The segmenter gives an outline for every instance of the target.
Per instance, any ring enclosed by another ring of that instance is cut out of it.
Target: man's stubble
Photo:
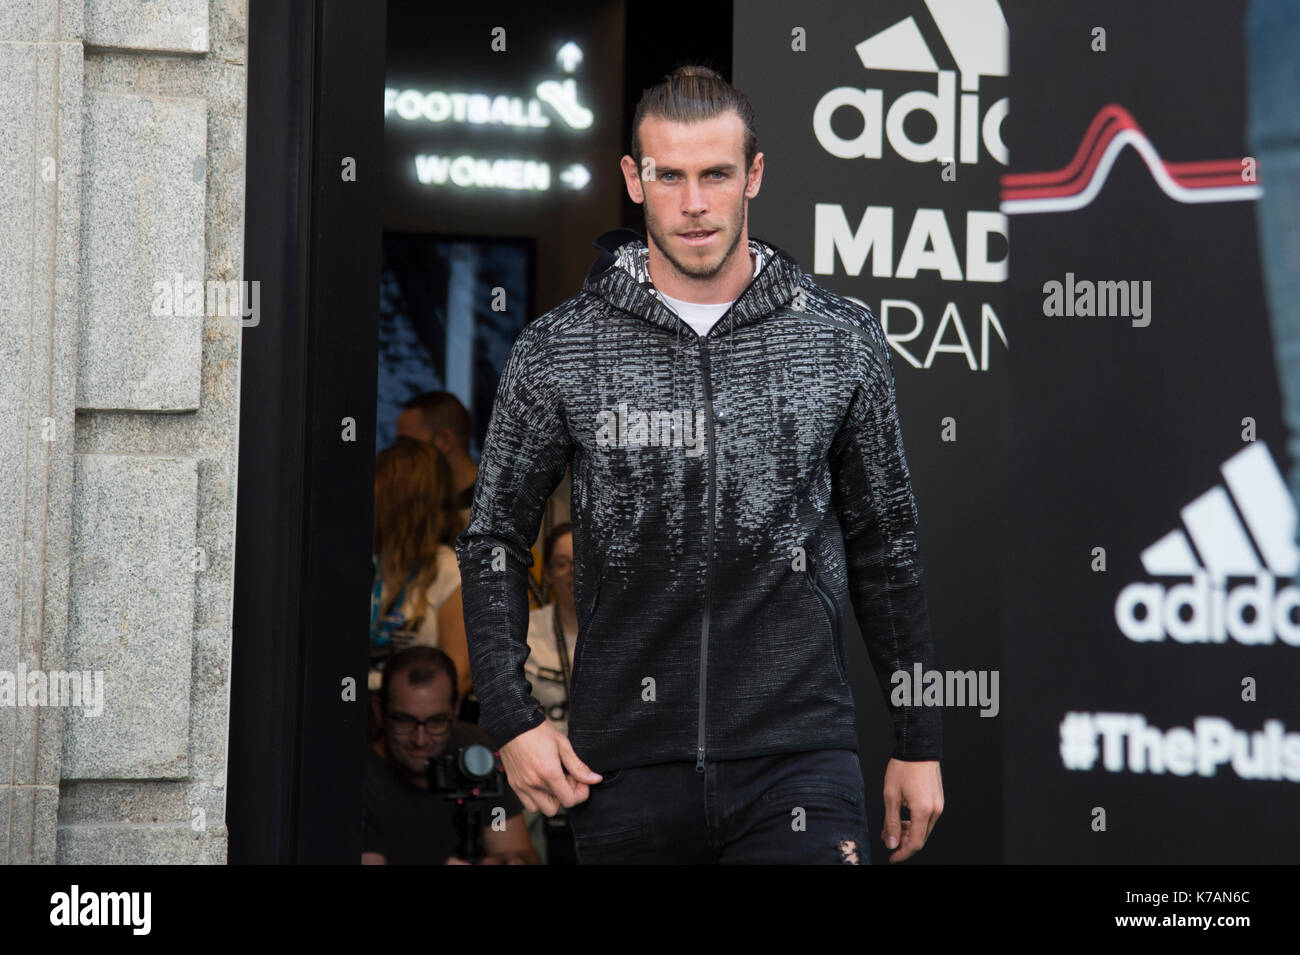
[[[676,256],[670,243],[676,233],[661,228],[650,207],[648,202],[644,203],[644,210],[647,232],[668,262],[682,274],[691,278],[702,279],[710,279],[719,273],[728,262],[739,244],[747,210],[748,199],[744,197],[737,207],[737,212],[730,224],[732,235],[731,241],[724,255],[711,267],[705,262],[684,262]]]

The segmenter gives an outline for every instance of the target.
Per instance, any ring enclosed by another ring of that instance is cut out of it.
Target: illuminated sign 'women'
[[[575,79],[567,77],[562,80],[544,80],[536,84],[536,96],[530,97],[389,87],[385,89],[384,114],[386,122],[392,119],[415,123],[449,124],[525,128],[549,128],[553,122],[544,104],[569,128],[582,131],[593,126],[593,112],[579,104]],[[416,179],[425,186],[456,186],[464,188],[549,191],[552,179],[550,164],[539,159],[500,158],[495,160],[454,153],[415,155]],[[571,164],[556,177],[571,189],[583,189],[591,175],[581,164]],[[582,60],[581,50],[570,41],[557,52],[557,60],[564,71],[572,74]]]

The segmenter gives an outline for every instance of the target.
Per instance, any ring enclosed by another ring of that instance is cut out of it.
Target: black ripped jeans
[[[589,799],[568,809],[579,864],[869,864],[869,847],[862,776],[858,755],[851,750],[835,749],[706,762],[703,774],[689,761],[634,767],[607,773],[601,783],[591,786]]]

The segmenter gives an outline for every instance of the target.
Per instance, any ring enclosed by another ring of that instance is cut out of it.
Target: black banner
[[[1300,700],[1295,695],[1300,622],[1294,507],[1283,482],[1282,427],[1255,242],[1254,202],[1263,186],[1245,149],[1244,3],[1108,2],[1052,4],[1012,0],[888,0],[861,5],[748,3],[736,23],[735,82],[753,101],[766,168],[762,190],[750,206],[750,233],[787,247],[824,286],[869,304],[891,339],[941,676],[1000,674],[1005,697],[994,709],[946,697],[945,815],[925,853],[929,861],[1088,862],[1294,862],[1300,834],[1293,808],[1300,775]],[[861,647],[850,649],[863,717],[864,766],[883,766],[888,737]],[[1263,823],[1267,834],[1249,838],[1247,822]]]
[[[1008,333],[1004,294],[1008,254],[1005,217],[999,208],[999,180],[1009,167],[1003,139],[1009,102],[1007,25],[995,0],[923,3],[919,0],[883,0],[866,4],[764,0],[737,6],[733,81],[753,103],[765,172],[760,194],[749,204],[749,233],[787,248],[822,286],[867,304],[880,319],[891,343],[905,443],[919,512],[918,541],[927,579],[938,669],[969,675],[990,694],[945,707],[944,789],[955,798],[922,854],[927,862],[998,860],[1001,850],[997,808],[1001,802],[999,711],[1001,539],[1005,516],[1009,366],[1015,339]],[[892,741],[880,696],[861,642],[847,641],[860,714],[862,761],[867,774],[870,821],[881,820],[880,783]]]
[[[1095,2],[1068,5],[1010,2],[1014,115],[1009,134],[1013,163],[1001,196],[1011,222],[1010,328],[1016,349],[1007,573],[1002,594],[1007,628],[1005,840],[1009,862],[1295,862],[1300,839],[1296,784],[1300,782],[1300,626],[1296,621],[1294,509],[1284,486],[1280,408],[1259,276],[1253,201],[1260,192],[1245,146],[1244,2],[1147,3]]]

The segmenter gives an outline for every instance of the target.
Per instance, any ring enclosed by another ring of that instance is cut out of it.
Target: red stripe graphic
[[[1107,148],[1118,134],[1125,130],[1132,130],[1150,145],[1150,140],[1129,112],[1119,104],[1108,104],[1099,111],[1091,122],[1070,162],[1060,169],[1043,172],[1007,174],[1001,177],[1003,201],[1074,196],[1088,187]],[[1240,187],[1256,185],[1242,180],[1242,158],[1183,162],[1159,162],[1177,184],[1188,189],[1233,186]]]

